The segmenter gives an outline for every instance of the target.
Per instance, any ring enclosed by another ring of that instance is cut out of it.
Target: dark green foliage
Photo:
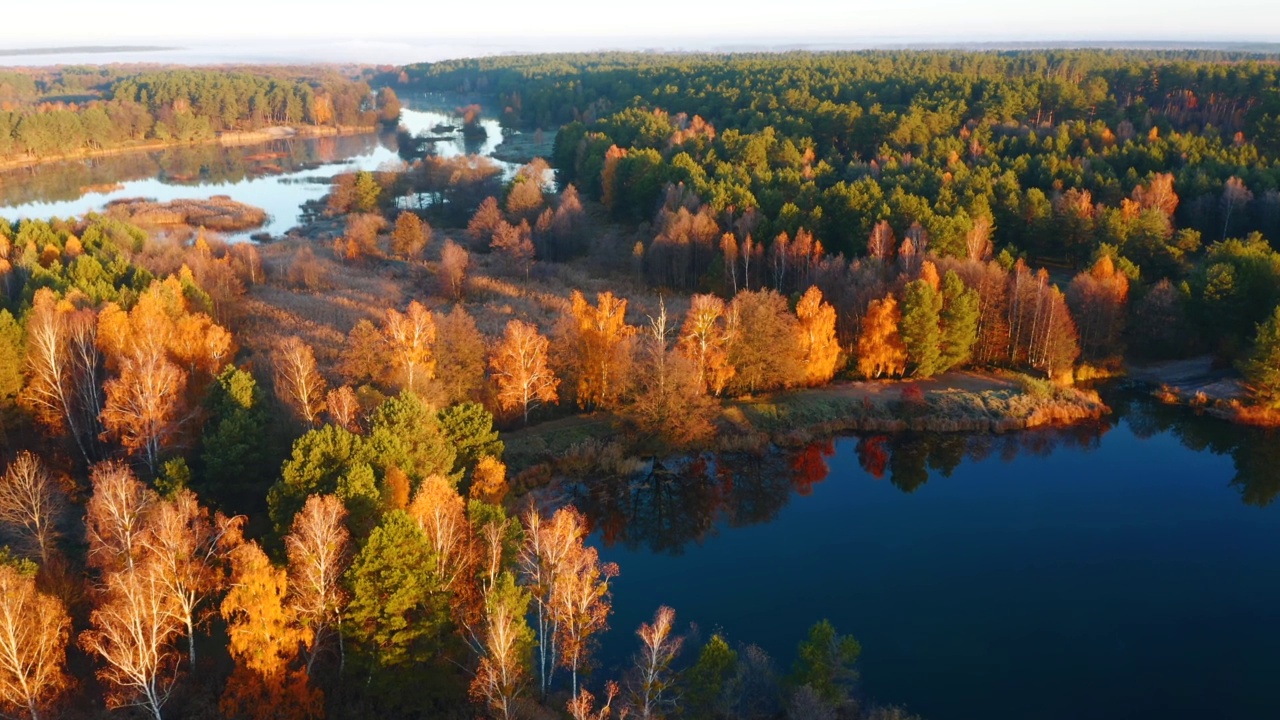
[[[650,219],[656,190],[666,183],[681,183],[717,211],[756,209],[763,220],[754,237],[766,241],[782,230],[811,229],[831,251],[858,255],[874,222],[888,219],[899,238],[917,222],[939,255],[964,256],[966,234],[980,216],[994,219],[996,247],[1011,245],[1035,256],[1086,263],[1100,243],[1109,243],[1156,276],[1184,268],[1196,245],[1183,229],[1221,238],[1224,225],[1234,234],[1280,231],[1265,192],[1280,185],[1279,167],[1264,156],[1280,152],[1278,72],[1272,56],[1210,51],[1048,51],[1011,52],[915,51],[716,55],[615,53],[495,57],[415,65],[405,68],[410,88],[444,91],[485,86],[523,126],[547,128],[563,125],[552,156],[562,180],[575,183],[589,198],[616,197],[610,208],[617,219]],[[1122,213],[1121,202],[1155,173],[1173,173],[1180,201],[1173,221],[1150,207]],[[1226,205],[1221,202],[1224,183],[1238,175],[1255,199]],[[617,162],[609,189],[601,185],[605,155],[614,144],[628,153]],[[689,132],[694,115],[714,126],[716,133]]]
[[[480,459],[486,455],[501,460],[505,447],[493,425],[493,416],[480,403],[464,402],[440,410],[436,415],[442,432],[455,449],[457,454],[453,471],[470,473]]]
[[[940,348],[939,371],[945,371],[963,366],[969,362],[972,348],[975,342],[980,310],[980,297],[976,290],[966,287],[960,277],[953,271],[947,271],[942,280],[941,291],[943,304],[940,318],[942,335]]]
[[[902,308],[902,318],[899,329],[903,342],[906,346],[910,375],[920,378],[929,378],[941,369],[940,348],[942,337],[939,323],[943,306],[943,296],[925,280],[917,280],[906,284]]]
[[[702,649],[696,663],[684,674],[683,717],[693,720],[713,720],[720,717],[726,701],[725,692],[738,661],[738,655],[720,634],[714,634]]]
[[[203,449],[197,469],[198,488],[201,494],[240,502],[249,501],[259,504],[263,489],[269,486],[275,476],[274,465],[270,460],[275,455],[269,430],[271,423],[263,394],[250,373],[229,365],[219,376],[210,391],[207,403],[209,415],[202,441]]]
[[[369,434],[362,436],[333,425],[326,425],[310,431],[294,442],[291,457],[284,463],[280,479],[267,495],[271,518],[278,533],[284,534],[309,495],[336,493],[348,503],[353,529],[358,536],[373,518],[387,470],[395,466],[417,481],[434,474],[452,476],[457,453],[427,405],[414,394],[406,392],[384,401],[371,415]]]
[[[851,685],[859,676],[853,667],[861,653],[861,646],[854,637],[838,635],[833,625],[826,619],[810,627],[808,638],[800,643],[797,650],[797,658],[792,669],[791,682],[797,686],[809,686],[825,701],[832,704],[838,704],[848,700]]]
[[[378,114],[365,107],[370,90],[366,84],[330,73],[300,77],[286,70],[256,69],[254,73],[195,69],[161,70],[139,74],[111,68],[100,69],[100,76],[84,87],[74,78],[78,68],[61,68],[40,85],[48,96],[59,83],[73,82],[85,99],[80,105],[39,106],[39,94],[22,91],[16,109],[0,111],[0,157],[45,156],[111,148],[146,140],[190,142],[212,139],[217,132],[247,130],[279,124],[373,125]]]
[[[1258,325],[1254,347],[1251,355],[1242,365],[1242,369],[1256,398],[1272,408],[1280,408],[1280,307],[1276,307],[1268,318]]]
[[[343,625],[358,651],[356,658],[375,693],[389,703],[398,705],[412,702],[424,673],[424,665],[438,650],[448,622],[448,603],[439,578],[434,575],[435,560],[424,534],[406,513],[397,510],[388,513],[371,533],[345,576],[352,596]]]

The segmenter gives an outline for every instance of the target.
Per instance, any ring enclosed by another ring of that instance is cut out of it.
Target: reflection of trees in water
[[[699,543],[714,534],[718,524],[740,527],[772,521],[794,494],[807,495],[828,476],[827,458],[835,454],[834,443],[828,439],[798,449],[780,450],[759,456],[742,454],[715,456],[707,454],[690,459],[655,463],[639,476],[599,478],[575,487],[567,500],[577,505],[602,534],[606,544],[678,555],[689,542]],[[1007,462],[1025,453],[1046,458],[1059,449],[1095,449],[1112,426],[1106,423],[1087,423],[1064,428],[1034,430],[1002,435],[903,433],[859,436],[854,452],[861,467],[875,479],[887,479],[903,492],[912,493],[935,476],[948,477],[964,462],[977,462],[997,457]],[[1241,427],[1160,404],[1146,397],[1107,398],[1118,418],[1124,418],[1137,437],[1149,437],[1170,431],[1192,450],[1232,455],[1237,475],[1231,482],[1247,504],[1264,506],[1280,495],[1280,439],[1276,433]]]
[[[378,144],[378,139],[370,134],[278,140],[266,143],[231,147],[209,144],[179,146],[158,151],[136,152],[71,161],[62,161],[0,173],[0,204],[15,205],[36,202],[74,201],[86,194],[85,190],[94,186],[108,187],[118,183],[155,178],[172,185],[239,182],[247,179],[294,172],[371,153]]]
[[[1201,452],[1232,456],[1236,473],[1230,483],[1240,494],[1245,503],[1260,507],[1270,504],[1280,493],[1280,431],[1238,425],[1179,407],[1160,403],[1147,396],[1118,392],[1116,398],[1107,398],[1107,402],[1125,419],[1133,433],[1140,438],[1149,438],[1164,432],[1171,432],[1188,448]]]
[[[720,456],[702,455],[689,460],[654,464],[650,470],[640,476],[599,478],[576,488],[569,500],[585,513],[594,528],[599,529],[607,546],[619,543],[628,548],[644,547],[654,552],[679,554],[689,542],[700,543],[714,533],[718,521],[736,527],[768,522],[775,518],[794,490],[807,493],[814,483],[826,477],[827,467],[823,458],[835,451],[830,442],[797,452],[770,453],[760,457],[745,455]]]

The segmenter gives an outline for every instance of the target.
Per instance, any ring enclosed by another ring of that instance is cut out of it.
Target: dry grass
[[[219,232],[237,232],[261,226],[266,220],[266,213],[262,209],[238,202],[226,196],[219,195],[204,199],[182,199],[161,203],[143,199],[124,199],[111,202],[107,207],[108,214],[115,215],[144,228],[155,228],[180,225],[200,227]]]

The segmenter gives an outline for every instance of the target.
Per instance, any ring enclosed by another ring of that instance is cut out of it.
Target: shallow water
[[[825,617],[863,644],[860,693],[879,702],[903,705],[931,720],[974,718],[1280,718],[1280,502],[1280,438],[1152,404],[1145,399],[1117,397],[1117,424],[996,437],[917,436],[845,438],[759,461],[709,458],[646,478],[598,482],[574,498],[594,521],[603,558],[622,566],[613,587],[615,613],[600,656],[615,673],[635,647],[634,629],[664,603],[677,609],[679,624],[696,623],[704,636],[719,627],[731,642],[755,642],[772,655],[784,673],[809,625]]]

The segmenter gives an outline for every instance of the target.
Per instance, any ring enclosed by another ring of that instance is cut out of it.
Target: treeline
[[[78,103],[26,104],[0,111],[0,159],[34,158],[119,147],[151,141],[191,142],[210,139],[220,132],[251,130],[273,125],[290,124],[353,126],[373,126],[378,116],[368,84],[330,72],[299,78],[220,70],[164,70],[134,74],[115,80],[101,98]]]
[[[808,227],[833,251],[862,255],[870,228],[885,219],[900,236],[918,222],[939,254],[962,255],[965,235],[977,222],[990,222],[996,247],[1084,265],[1101,244],[1112,245],[1156,280],[1195,245],[1194,231],[1202,243],[1259,231],[1272,236],[1280,229],[1280,180],[1274,162],[1280,101],[1274,90],[1277,67],[1271,60],[1188,53],[1042,52],[1001,53],[903,52],[710,56],[616,55],[544,56],[455,61],[406,68],[411,84],[434,89],[479,88],[499,94],[519,124],[562,128],[554,160],[563,180],[576,182],[588,197],[603,200],[616,218],[637,221],[651,217],[667,182],[682,183],[716,210],[756,216],[764,238]],[[1170,226],[1125,210],[1124,201],[1159,173],[1171,174],[1181,199]],[[607,179],[600,172],[613,155],[617,171]]]

